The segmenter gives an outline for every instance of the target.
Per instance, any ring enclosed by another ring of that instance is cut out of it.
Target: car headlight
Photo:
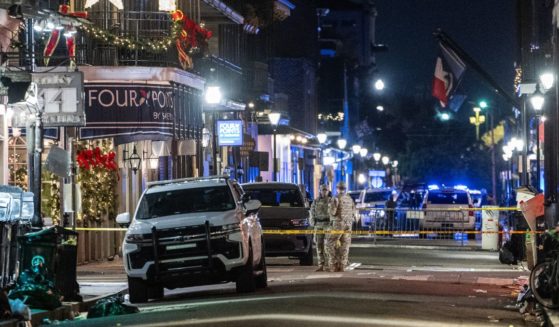
[[[305,227],[309,226],[309,223],[307,218],[303,218],[305,219],[291,219],[290,222],[291,226],[298,227]]]
[[[146,242],[150,241],[150,239],[146,238],[145,239],[143,234],[127,234],[126,237],[126,241],[131,243]]]

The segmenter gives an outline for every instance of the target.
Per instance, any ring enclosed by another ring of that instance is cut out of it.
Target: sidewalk
[[[39,326],[43,319],[47,318],[52,321],[57,320],[63,320],[73,318],[78,312],[86,312],[97,300],[119,293],[127,292],[127,282],[122,261],[122,259],[116,259],[111,261],[95,262],[83,265],[77,266],[77,280],[80,286],[80,294],[83,298],[83,302],[63,302],[62,306],[52,311],[42,310],[32,310],[31,322],[33,326]],[[4,320],[0,322],[0,327],[17,327],[18,320]]]

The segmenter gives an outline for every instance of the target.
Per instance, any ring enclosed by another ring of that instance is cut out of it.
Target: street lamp
[[[272,112],[268,114],[268,117],[273,128],[273,181],[277,181],[277,165],[276,146],[276,136],[277,128],[279,121],[281,117],[281,114],[276,112]]]
[[[368,149],[366,148],[361,148],[359,153],[362,158],[365,158],[366,157],[368,153]]]
[[[536,188],[539,189],[540,185],[540,142],[539,137],[540,139],[540,125],[541,121],[540,119],[541,115],[537,114],[535,118],[537,118],[536,135]],[[536,90],[530,97],[530,102],[533,108],[537,112],[541,112],[545,101],[544,95],[541,93],[540,89],[539,84],[536,84]]]
[[[357,145],[353,145],[352,147],[352,151],[354,155],[356,155],[360,153],[361,147],[362,146],[355,144]]]
[[[128,158],[126,155],[129,152],[125,149],[123,149],[123,161],[128,162],[128,167],[133,170],[133,174],[136,174],[140,166],[141,162],[141,158],[138,154],[137,152],[136,145],[134,144],[132,152]]]
[[[386,165],[388,164],[390,160],[389,157],[385,156],[382,157],[382,162],[385,166]]]
[[[324,144],[326,143],[327,139],[327,134],[323,133],[318,133],[316,136],[318,141],[320,145],[320,154],[322,169],[322,171],[321,184],[324,180],[326,171],[325,167],[324,158],[323,150],[324,152]]]
[[[540,81],[544,90],[545,91],[550,90],[554,83],[554,77],[553,73],[549,72],[546,72],[540,75]]]
[[[378,162],[381,158],[381,154],[379,152],[375,152],[374,154],[373,152],[373,159],[374,159],[377,164]]]
[[[219,86],[208,86],[206,87],[205,98],[206,103],[211,104],[219,104],[221,101],[222,96],[221,91]]]
[[[480,114],[481,109],[478,107],[474,107],[473,110],[475,114],[475,116],[471,116],[469,117],[470,123],[476,126],[476,140],[479,140],[479,126],[485,122],[485,116]]]
[[[385,84],[382,79],[379,79],[375,81],[374,86],[377,91],[381,91],[385,88]]]

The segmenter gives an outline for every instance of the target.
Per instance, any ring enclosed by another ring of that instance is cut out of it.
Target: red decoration
[[[171,18],[174,22],[182,25],[182,29],[176,41],[176,44],[178,52],[179,61],[183,69],[192,68],[193,66],[192,60],[188,53],[192,53],[207,46],[207,40],[212,37],[212,32],[195,23],[194,21],[184,16],[183,12],[181,10],[177,10],[170,13]]]
[[[45,66],[48,66],[50,59],[56,48],[59,42],[60,38],[61,31],[54,29],[51,33],[43,51],[44,59]],[[63,15],[80,18],[87,18],[89,13],[85,12],[69,12],[70,6],[68,5],[59,5],[59,13]],[[73,34],[69,35],[65,34],[67,50],[71,61],[75,61],[75,43]],[[63,27],[67,30],[73,30],[74,27],[70,25],[67,25]]]
[[[118,168],[115,159],[115,152],[111,151],[106,154],[101,153],[101,149],[99,147],[95,147],[93,150],[89,149],[79,151],[77,154],[77,160],[78,166],[82,169],[90,170],[96,167],[99,167],[107,170],[114,171],[118,170]]]

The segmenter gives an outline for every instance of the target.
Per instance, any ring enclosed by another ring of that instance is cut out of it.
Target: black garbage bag
[[[32,308],[51,310],[61,306],[61,296],[54,286],[54,283],[46,278],[46,271],[42,269],[37,268],[23,271],[18,278],[15,288],[10,291],[8,297],[11,299],[20,299],[27,305]]]
[[[137,313],[140,311],[137,307],[125,304],[123,296],[119,294],[106,298],[99,300],[89,309],[88,313],[87,318],[96,318],[100,317],[121,315],[128,314]]]
[[[499,250],[499,259],[500,263],[505,264],[517,264],[517,261],[511,249],[512,246],[510,241],[507,241]]]

